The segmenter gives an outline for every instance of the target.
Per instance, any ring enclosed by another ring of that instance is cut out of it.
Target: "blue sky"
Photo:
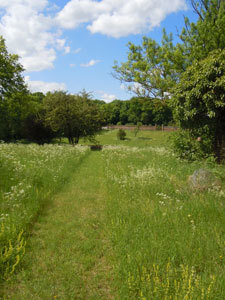
[[[71,93],[77,93],[83,89],[93,93],[94,98],[101,99],[109,102],[115,99],[129,99],[132,95],[126,91],[119,81],[111,76],[114,60],[121,62],[126,61],[127,53],[127,43],[130,41],[136,44],[140,44],[144,34],[160,42],[162,34],[162,27],[166,28],[167,32],[173,32],[176,40],[177,29],[181,30],[184,24],[184,15],[188,16],[190,20],[196,20],[196,16],[193,12],[188,2],[183,0],[53,0],[0,0],[0,33],[5,39],[9,52],[19,54],[21,62],[25,69],[24,76],[29,87],[32,91],[65,90]]]

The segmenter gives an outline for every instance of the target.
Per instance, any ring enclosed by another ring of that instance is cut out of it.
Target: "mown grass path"
[[[47,209],[38,220],[33,229],[31,238],[29,240],[22,271],[18,272],[14,279],[5,286],[5,299],[25,300],[78,299],[86,299],[90,300],[95,299],[114,299],[111,289],[111,281],[110,268],[106,257],[110,255],[110,248],[105,229],[105,204],[107,200],[107,191],[104,185],[104,178],[101,154],[97,152],[92,152],[75,171],[71,180],[60,193],[55,196]]]

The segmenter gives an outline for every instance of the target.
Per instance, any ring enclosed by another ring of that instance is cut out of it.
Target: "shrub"
[[[141,128],[142,124],[141,122],[137,122],[137,124],[135,128],[134,129],[134,137],[135,135],[135,138],[140,130],[140,126]]]
[[[126,134],[126,133],[123,129],[119,129],[117,133],[117,138],[120,140],[125,140]]]
[[[199,131],[199,136],[197,136],[197,134],[192,133],[188,130],[180,130],[176,132],[171,136],[172,147],[175,153],[178,157],[192,161],[200,159],[207,158],[212,156],[212,143],[207,134],[202,131],[201,134]]]
[[[93,144],[95,145],[90,145],[90,149],[93,151],[98,151],[102,150],[103,146],[98,144]]]

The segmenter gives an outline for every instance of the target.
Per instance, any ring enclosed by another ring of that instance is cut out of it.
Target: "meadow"
[[[71,147],[67,145],[60,146],[50,145],[39,146],[34,144],[29,145],[0,143],[0,148],[0,241],[1,250],[0,257],[0,282],[9,278],[15,270],[25,252],[26,239],[29,234],[29,228],[35,221],[41,211],[49,202],[50,196],[62,187],[69,178],[71,174],[84,156],[89,151],[87,147]]]
[[[225,277],[224,273],[225,257],[225,209],[225,165],[217,165],[211,161],[186,162],[176,158],[169,146],[168,139],[171,133],[154,131],[150,132],[139,132],[136,138],[131,131],[127,132],[127,139],[123,141],[117,140],[116,131],[109,131],[97,136],[99,143],[104,145],[102,151],[89,151],[87,146],[78,147],[51,145],[46,146],[1,144],[1,219],[2,227],[1,244],[5,250],[1,252],[6,282],[2,285],[5,299],[71,299],[170,300],[225,299]],[[198,168],[207,168],[221,181],[221,187],[213,186],[204,191],[194,191],[189,187],[188,178]],[[16,249],[9,264],[4,262],[11,248]],[[21,265],[16,269],[18,255],[24,255]],[[24,229],[28,245],[27,250],[22,235]],[[58,238],[60,241],[60,251],[56,250]],[[28,233],[33,230],[34,234],[29,237]],[[35,223],[39,226],[36,230]]]

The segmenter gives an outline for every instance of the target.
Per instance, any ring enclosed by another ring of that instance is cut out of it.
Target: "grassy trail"
[[[60,193],[55,196],[46,212],[40,217],[33,230],[27,249],[23,266],[23,270],[18,273],[13,280],[6,285],[5,290],[5,299],[27,300],[30,299],[35,300],[68,299],[113,299],[111,288],[111,271],[107,261],[107,256],[110,255],[110,249],[105,230],[105,204],[107,200],[107,193],[104,183],[104,178],[101,154],[97,152],[92,152],[83,162],[75,172],[71,181]]]

